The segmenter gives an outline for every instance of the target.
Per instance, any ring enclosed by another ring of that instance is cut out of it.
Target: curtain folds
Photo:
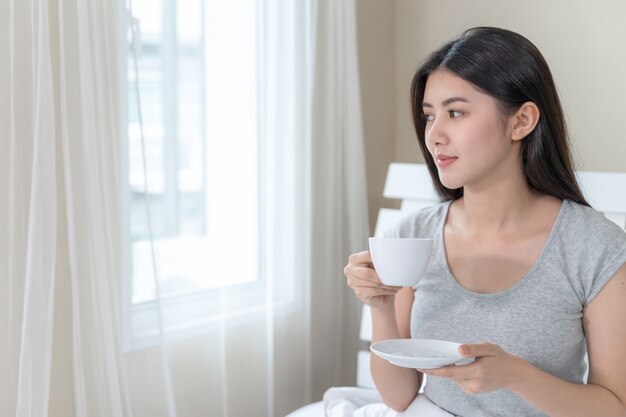
[[[54,145],[54,107],[52,101],[50,48],[47,42],[49,29],[46,2],[41,1],[28,4],[16,2],[3,2],[1,14],[2,39],[0,49],[4,63],[0,72],[1,84],[0,124],[2,188],[4,196],[0,201],[1,226],[0,251],[0,304],[3,310],[0,316],[0,354],[3,360],[0,366],[0,415],[43,416],[47,415],[50,378],[54,284],[56,226],[56,201]]]
[[[124,363],[122,354],[121,289],[122,270],[120,245],[122,241],[120,210],[120,147],[122,143],[120,117],[120,84],[118,38],[116,28],[121,27],[117,9],[106,0],[65,0],[59,3],[58,18],[58,46],[59,50],[58,99],[59,136],[63,177],[68,238],[72,315],[72,345],[75,416],[80,417],[128,416],[130,409],[126,392]]]
[[[45,0],[2,2],[0,49],[3,64],[0,75],[0,139],[2,143],[1,177],[5,198],[1,199],[0,279],[0,332],[5,336],[0,343],[1,388],[0,416],[48,416],[50,402],[53,337],[64,340],[59,346],[72,353],[72,367],[58,370],[71,376],[62,378],[74,382],[54,391],[74,399],[74,404],[67,404],[63,415],[84,417],[129,416],[121,351],[120,264],[119,170],[120,122],[119,89],[118,10],[102,0],[49,2]],[[54,301],[71,303],[71,334],[62,334],[55,328]],[[67,278],[71,283],[71,293],[55,295],[55,288]],[[57,269],[58,254],[70,254],[61,264],[70,264],[69,270]]]
[[[0,70],[0,141],[2,148],[0,160],[3,197],[0,201],[1,226],[0,249],[0,304],[2,310],[0,317],[0,358],[0,415],[47,416],[50,383],[56,235],[56,165],[54,135],[55,127],[50,48],[48,43],[49,29],[47,1],[25,2],[2,2],[0,14],[1,40],[0,48],[3,64]]]
[[[258,138],[259,280],[248,312],[234,311],[243,297],[238,286],[224,286],[219,289],[217,316],[201,316],[202,332],[173,339],[162,326],[161,344],[123,351],[125,323],[123,282],[128,253],[122,183],[127,180],[123,148],[126,68],[121,60],[126,39],[124,7],[106,0],[0,1],[0,88],[0,184],[5,197],[0,200],[0,387],[0,415],[22,417],[106,417],[281,416],[310,401],[317,400],[332,385],[354,384],[360,308],[346,288],[342,273],[348,254],[366,248],[369,233],[357,57],[355,0],[257,1]],[[229,0],[205,0],[205,12],[233,6]],[[247,260],[245,254],[229,254],[223,259],[233,259],[232,270]],[[63,387],[51,387],[51,381],[63,381]],[[163,317],[166,324],[176,317]]]
[[[354,385],[358,344],[358,328],[360,308],[356,298],[346,285],[342,272],[349,255],[367,248],[367,238],[369,234],[366,179],[356,32],[356,0],[337,1],[331,0],[320,0],[316,3],[314,74],[312,102],[312,175],[312,266],[312,328],[314,341],[324,340],[326,343],[313,343],[314,397],[319,399],[326,388],[333,385]]]

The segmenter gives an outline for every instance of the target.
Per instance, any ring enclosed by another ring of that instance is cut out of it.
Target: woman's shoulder
[[[392,227],[384,233],[384,237],[415,237],[432,238],[438,231],[439,227],[447,214],[450,201],[439,203],[408,214]]]
[[[591,207],[580,204],[569,200],[564,200],[565,211],[560,229],[561,233],[577,242],[584,241],[586,246],[594,242],[601,242],[626,245],[626,233],[623,228],[607,218],[603,213]]]
[[[583,305],[585,305],[593,299],[608,281],[626,261],[626,232],[619,226],[604,216],[604,214],[590,207],[566,200],[562,215],[557,230],[557,253],[577,292]]]

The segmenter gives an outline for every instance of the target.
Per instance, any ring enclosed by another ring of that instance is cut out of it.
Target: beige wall
[[[358,0],[359,35],[365,138],[370,199],[370,216],[374,218],[380,205],[391,206],[380,197],[384,173],[389,162],[389,146],[394,146],[392,157],[393,161],[410,162],[421,161],[411,121],[409,105],[409,87],[415,69],[428,53],[469,27],[483,25],[498,26],[519,32],[536,44],[548,61],[558,86],[566,113],[578,168],[584,170],[626,172],[626,131],[622,126],[624,118],[619,100],[626,95],[626,2],[619,0],[584,1],[560,0],[519,2],[496,0]],[[395,9],[394,15],[389,17],[390,9]],[[388,112],[393,112],[393,124]],[[391,97],[387,89],[394,89]]]
[[[378,208],[385,205],[382,195],[387,166],[395,160],[395,135],[396,112],[395,89],[396,81],[395,25],[396,13],[395,0],[357,0],[357,23],[359,51],[359,59],[365,146],[368,189],[370,228],[373,234]]]

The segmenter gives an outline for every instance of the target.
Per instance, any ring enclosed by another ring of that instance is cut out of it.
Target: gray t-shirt
[[[483,294],[470,291],[459,284],[449,270],[443,242],[443,229],[450,202],[427,208],[405,218],[384,235],[391,237],[415,237],[434,238],[433,252],[426,272],[415,288],[415,298],[411,315],[411,337],[445,340],[463,343],[475,343],[486,342],[498,344],[506,351],[519,356],[546,372],[572,383],[584,383],[586,345],[582,322],[582,310],[626,261],[626,233],[600,213],[589,208],[565,199],[549,237],[540,255],[526,276],[510,289],[494,294]],[[429,376],[425,389],[426,396],[442,408],[455,415],[466,417],[499,416],[545,416],[508,389],[473,395],[466,394],[453,380]]]

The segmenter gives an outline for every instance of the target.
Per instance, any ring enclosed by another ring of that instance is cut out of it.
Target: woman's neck
[[[529,187],[524,176],[520,175],[507,178],[494,179],[488,187],[477,187],[465,186],[464,191],[464,196],[455,203],[455,222],[469,233],[490,234],[497,234],[509,232],[516,232],[524,229],[532,219],[540,202],[552,199],[557,200],[552,197],[540,194]]]

